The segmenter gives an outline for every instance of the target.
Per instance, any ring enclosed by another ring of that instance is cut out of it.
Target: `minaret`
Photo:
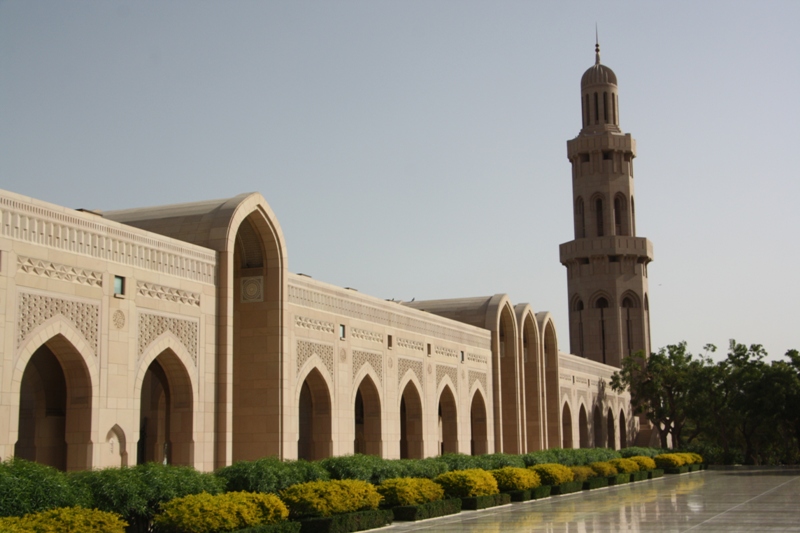
[[[584,73],[581,80],[582,129],[576,138],[567,142],[568,158],[572,165],[574,240],[560,245],[560,261],[567,268],[568,278],[570,338],[571,353],[596,361],[619,367],[623,357],[641,350],[650,353],[649,303],[647,274],[648,264],[653,258],[653,246],[645,237],[636,237],[633,160],[636,155],[635,141],[630,134],[622,134],[619,125],[619,105],[617,79],[613,71],[600,63],[600,47],[596,44],[596,63]]]

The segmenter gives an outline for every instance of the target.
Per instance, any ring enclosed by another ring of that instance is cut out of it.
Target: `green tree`
[[[672,437],[673,446],[680,446],[682,442],[682,434],[692,402],[690,391],[695,388],[693,382],[696,378],[698,371],[703,365],[701,361],[694,360],[692,356],[686,349],[686,342],[681,342],[661,349],[647,358],[643,352],[638,352],[628,357],[624,358],[620,370],[612,375],[611,386],[616,392],[629,391],[633,408],[637,414],[644,414],[658,430],[662,448],[668,446],[668,436]]]

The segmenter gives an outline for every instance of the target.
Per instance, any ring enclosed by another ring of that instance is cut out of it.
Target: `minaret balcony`
[[[607,236],[603,237],[585,238],[576,239],[560,245],[560,263],[565,264],[576,259],[602,255],[611,256],[637,256],[640,262],[646,263],[653,260],[653,245],[647,238],[628,236]]]

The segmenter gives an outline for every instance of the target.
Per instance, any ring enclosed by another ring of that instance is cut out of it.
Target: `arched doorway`
[[[568,404],[564,403],[562,414],[562,448],[566,449],[573,448],[572,424],[571,411]]]
[[[561,412],[557,409],[560,402],[559,381],[558,352],[556,334],[553,324],[551,320],[547,320],[543,328],[544,346],[545,381],[547,433],[547,437],[548,447],[553,447],[558,445],[561,441],[560,436],[561,426],[559,421]]]
[[[298,459],[317,460],[331,456],[332,452],[331,401],[328,387],[319,370],[315,368],[306,377],[301,387],[298,404],[299,408],[299,422]]]
[[[486,405],[480,390],[476,390],[473,396],[470,409],[471,435],[471,455],[481,455],[489,453],[488,448],[488,435]]]
[[[599,406],[596,405],[593,411],[593,421],[594,443],[594,447],[602,447],[606,444],[603,436],[602,415]]]
[[[510,305],[504,305],[498,325],[498,356],[494,366],[499,368],[500,385],[499,389],[500,395],[496,397],[499,403],[501,421],[500,429],[502,436],[502,453],[520,453],[521,437],[521,429],[519,385],[519,364],[516,347],[516,332],[514,316]]]
[[[619,417],[620,439],[620,448],[627,448],[627,433],[626,418],[623,410],[621,410]]]
[[[193,399],[192,386],[185,368],[175,353],[168,349],[162,352],[151,362],[146,371],[141,385],[140,398],[139,440],[137,446],[137,463],[158,462],[166,464],[193,465]]]
[[[439,447],[440,453],[458,453],[458,435],[457,408],[455,399],[449,387],[445,386],[440,396],[438,407]]]
[[[401,396],[400,411],[400,446],[401,458],[421,459],[424,455],[422,431],[422,405],[420,397],[416,387],[413,382],[409,381],[405,387]]]
[[[526,422],[525,433],[527,441],[527,451],[531,452],[545,449],[544,443],[543,402],[543,389],[542,366],[539,347],[538,329],[531,312],[523,314],[521,321],[523,370],[525,399],[525,412]]]
[[[585,407],[581,405],[579,413],[579,430],[580,448],[587,448],[591,447],[590,437],[588,423],[588,419]]]
[[[56,335],[33,353],[24,370],[20,385],[20,399],[18,437],[15,447],[15,456],[48,465],[63,470],[75,470],[91,468],[91,381],[88,370],[79,351],[63,335]]]
[[[607,429],[608,443],[607,447],[610,449],[616,449],[615,434],[615,423],[613,413],[609,407],[607,415]]]
[[[356,394],[354,410],[355,420],[355,429],[354,452],[364,454],[382,456],[381,417],[381,403],[377,388],[370,376],[365,376],[361,383]]]
[[[233,321],[232,334],[232,385],[231,389],[232,410],[232,460],[255,460],[266,455],[279,455],[281,448],[281,415],[279,406],[283,404],[281,393],[283,384],[282,365],[285,356],[282,345],[283,327],[281,320],[283,291],[282,248],[279,235],[274,224],[261,209],[256,209],[241,220],[231,243],[232,262],[230,266]]]

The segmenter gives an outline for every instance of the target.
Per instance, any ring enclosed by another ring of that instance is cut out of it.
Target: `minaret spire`
[[[599,65],[600,63],[600,54],[599,37],[598,28],[596,23],[596,44],[595,48],[596,56],[596,63],[594,64]]]

